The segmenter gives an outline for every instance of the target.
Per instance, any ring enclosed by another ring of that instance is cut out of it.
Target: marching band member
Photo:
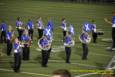
[[[29,35],[31,38],[32,40],[33,38],[34,26],[33,22],[29,19],[27,25]]]
[[[13,43],[14,55],[14,69],[13,67],[14,71],[15,72],[20,72],[21,60],[21,54],[20,47],[20,43],[18,39],[19,38],[16,38],[14,44]]]
[[[7,24],[3,21],[0,26],[1,31],[1,35],[0,40],[1,38],[1,43],[4,43],[2,42],[6,43],[6,36],[7,28]]]
[[[67,24],[65,18],[62,18],[62,26],[61,27],[63,31],[63,41],[66,35],[67,27],[66,26]]]
[[[113,11],[112,14],[113,14],[112,19],[112,21],[111,21],[106,18],[104,20],[108,23],[112,25],[112,47],[109,49],[114,50],[115,50],[115,11]]]
[[[91,39],[89,36],[87,32],[83,31],[83,32],[80,36],[79,38],[82,44],[83,51],[82,60],[87,60],[88,52],[89,51],[88,48],[88,43],[90,43]]]
[[[42,65],[43,67],[47,67],[48,59],[48,55],[49,51],[48,53],[49,49],[50,51],[51,43],[48,41],[47,36],[44,35],[40,40],[39,38],[38,44],[41,50],[42,54]]]
[[[70,63],[70,59],[71,51],[71,47],[74,46],[74,41],[72,39],[71,32],[67,32],[65,38],[64,47],[65,45],[66,58],[66,63]]]
[[[92,31],[93,43],[96,43],[97,37],[98,35],[96,29],[96,24],[94,22],[96,21],[92,20]]]
[[[16,21],[16,27],[19,35],[18,38],[19,39],[21,40],[21,36],[23,33],[23,28],[22,27],[23,23],[20,19],[20,17],[18,17]]]
[[[103,31],[97,31],[95,21],[96,20],[92,20],[92,25],[91,23],[92,29],[92,31],[93,43],[96,43],[97,41],[98,35],[103,35],[104,34]]]
[[[53,36],[53,22],[50,20],[47,24],[47,25],[43,32],[43,35],[45,35],[50,43],[51,44],[52,44]],[[51,45],[49,50],[48,53],[48,58],[50,58],[50,54],[52,49],[52,45]]]
[[[38,20],[37,19],[37,24],[38,28],[39,40],[43,35],[43,29],[44,31],[43,26],[42,18],[40,16]]]
[[[7,55],[9,56],[11,54],[12,48],[12,44],[13,34],[11,25],[9,25],[9,29],[7,33],[6,34],[7,46]]]
[[[23,52],[23,58],[22,56],[23,60],[29,60],[30,58],[30,51],[31,39],[28,35],[28,30],[25,29],[23,35],[21,37],[22,44],[23,48],[22,46]]]

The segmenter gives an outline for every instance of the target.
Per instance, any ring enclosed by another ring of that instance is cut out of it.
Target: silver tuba
[[[83,43],[87,44],[91,42],[91,38],[88,34],[88,33],[85,32],[83,33],[79,36],[79,41],[80,39],[81,43]]]
[[[49,50],[51,47],[51,43],[47,38],[48,44],[44,46],[42,46],[40,42],[45,38],[43,36],[42,38],[38,40],[38,45],[40,49],[48,51],[46,50]]]

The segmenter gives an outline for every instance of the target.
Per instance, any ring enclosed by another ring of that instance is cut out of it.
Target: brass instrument
[[[87,44],[91,42],[91,37],[87,34],[89,33],[84,32],[86,33],[82,33],[79,38],[79,40],[83,43]]]
[[[26,47],[24,46],[29,47],[31,46],[31,40],[27,41],[22,41],[21,43],[21,47]]]
[[[73,47],[75,45],[75,41],[73,40],[72,39],[71,43],[68,44],[64,42],[64,46],[71,47]]]
[[[42,38],[38,40],[38,45],[40,49],[45,50],[49,50],[51,47],[51,43],[47,38],[48,44],[44,46],[43,46],[40,44],[41,40],[45,39],[44,38],[43,36]]]

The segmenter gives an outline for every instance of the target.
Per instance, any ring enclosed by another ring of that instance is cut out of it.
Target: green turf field
[[[49,18],[50,19],[51,18],[53,20],[54,24],[54,36],[53,47],[55,52],[52,52],[51,55],[48,65],[48,67],[46,68],[41,67],[40,63],[41,57],[41,53],[38,49],[37,42],[37,29],[34,30],[34,39],[33,43],[31,47],[31,60],[29,61],[22,61],[21,70],[22,73],[15,73],[9,70],[12,70],[11,66],[12,66],[13,57],[8,57],[5,55],[6,49],[6,44],[0,44],[0,52],[4,53],[3,54],[3,56],[0,56],[0,69],[8,69],[6,70],[0,70],[0,77],[47,77],[51,75],[54,70],[62,68],[70,70],[72,72],[73,76],[78,75],[85,74],[83,73],[78,72],[78,70],[84,70],[91,69],[98,70],[102,70],[106,67],[108,63],[111,59],[115,52],[109,52],[105,50],[106,47],[111,46],[111,43],[109,43],[101,41],[103,38],[110,38],[111,36],[111,25],[105,23],[103,19],[106,17],[111,17],[111,11],[114,10],[115,10],[115,6],[114,5],[106,4],[85,4],[71,3],[57,2],[53,2],[34,0],[0,0],[0,23],[2,19],[3,20],[9,25],[9,24],[13,26],[14,26],[14,30],[16,30],[15,25],[16,18],[19,16],[21,17],[23,22],[26,24],[29,18],[33,20],[36,27],[36,21],[39,16],[41,16],[43,20],[44,25],[46,25]],[[81,43],[80,43],[78,38],[81,32],[81,29],[83,22],[87,21],[91,21],[92,18],[94,18],[96,22],[97,26],[97,28],[102,30],[103,32],[104,30],[104,35],[99,37],[97,41],[99,42],[96,44],[90,43],[89,46],[89,51],[88,60],[85,61],[81,60],[82,52],[82,48]],[[59,26],[61,26],[61,18],[64,17],[65,17],[67,21],[68,27],[71,22],[74,25],[76,33],[75,37],[76,39],[76,44],[72,49],[71,60],[71,64],[66,64],[65,61],[65,54],[63,46],[62,37],[62,31],[61,31]],[[99,75],[91,76],[93,75],[84,77],[99,77]]]

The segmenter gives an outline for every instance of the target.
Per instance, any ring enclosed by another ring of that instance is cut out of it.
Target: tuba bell
[[[85,32],[83,33],[79,36],[79,41],[80,39],[81,43],[83,43],[87,44],[91,42],[91,38],[88,34],[88,33]]]
[[[51,47],[51,43],[47,38],[48,44],[44,46],[41,45],[41,41],[42,41],[44,37],[42,37],[42,38],[38,40],[38,45],[41,50],[49,50]]]

